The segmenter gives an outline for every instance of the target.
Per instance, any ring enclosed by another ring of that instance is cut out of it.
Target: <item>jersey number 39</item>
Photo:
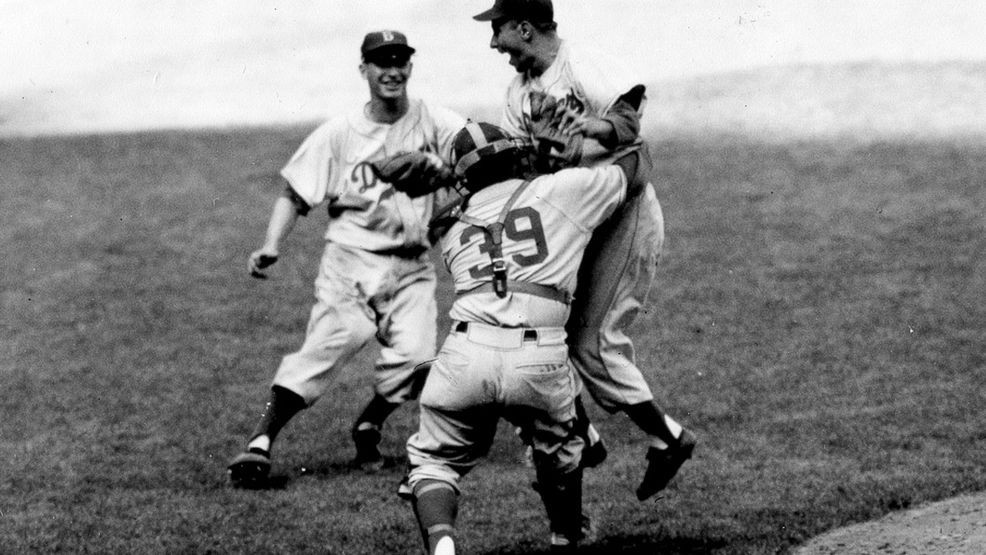
[[[519,266],[530,266],[542,262],[548,255],[547,245],[540,215],[538,211],[530,207],[523,207],[508,211],[504,220],[504,243],[508,240],[517,243],[528,241],[533,244],[534,252],[524,253],[530,249],[525,246],[522,252],[512,255],[511,260]],[[492,237],[481,228],[472,226],[462,232],[459,244],[466,245],[472,240],[473,236],[479,234],[485,239],[479,245],[480,252],[488,255],[493,247]],[[477,279],[492,276],[492,268],[490,264],[473,266],[469,271],[472,278]]]

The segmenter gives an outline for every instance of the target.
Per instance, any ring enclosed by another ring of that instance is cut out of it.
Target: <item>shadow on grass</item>
[[[606,555],[615,553],[631,555],[651,555],[656,553],[669,554],[706,554],[727,548],[729,543],[724,540],[711,540],[707,538],[669,537],[665,538],[646,536],[611,536],[594,542],[590,545],[580,546],[574,553],[589,555]],[[490,554],[511,555],[552,553],[549,547],[520,546],[504,550],[500,549],[486,553]]]

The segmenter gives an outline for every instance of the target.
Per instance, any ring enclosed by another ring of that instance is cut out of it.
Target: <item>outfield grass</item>
[[[309,307],[325,215],[316,213],[299,224],[270,280],[252,280],[245,271],[246,255],[259,244],[278,185],[277,171],[309,129],[287,129],[0,140],[0,242],[3,256],[0,367],[4,388],[0,436],[0,546],[4,552],[178,552],[415,553],[418,541],[409,509],[392,493],[402,473],[401,446],[416,424],[413,407],[402,408],[389,422],[384,445],[390,465],[374,476],[351,469],[348,428],[369,392],[368,369],[375,353],[363,352],[329,395],[285,429],[274,456],[279,488],[266,491],[234,491],[225,484],[225,465],[253,427],[279,356],[300,344]],[[644,438],[622,417],[592,411],[612,449],[604,467],[587,473],[586,505],[601,523],[602,537],[587,553],[780,553],[827,529],[986,486],[986,418],[983,393],[986,263],[984,236],[986,152],[979,143],[854,141],[761,143],[734,137],[671,137],[652,144],[657,164],[654,178],[667,218],[668,246],[649,307],[634,329],[639,357],[663,403],[702,438],[695,457],[661,500],[639,504],[632,495],[643,468]],[[465,480],[460,521],[463,548],[470,553],[522,553],[543,550],[547,533],[538,498],[528,487],[533,472],[518,463],[518,441],[504,428],[489,460]],[[448,283],[442,282],[442,307],[448,306]]]

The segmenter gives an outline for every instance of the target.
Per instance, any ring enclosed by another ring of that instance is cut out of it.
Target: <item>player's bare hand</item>
[[[248,260],[248,270],[251,276],[260,279],[265,279],[267,276],[262,270],[274,264],[278,258],[278,251],[270,249],[259,249],[251,254]]]
[[[558,130],[564,135],[569,137],[580,134],[585,135],[586,133],[589,120],[584,114],[574,110],[560,102],[554,113],[553,121]]]

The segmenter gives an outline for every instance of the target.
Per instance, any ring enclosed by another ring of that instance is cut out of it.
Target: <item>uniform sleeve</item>
[[[588,100],[595,108],[599,116],[603,115],[613,107],[620,98],[629,93],[640,83],[625,67],[620,61],[612,57],[603,55],[596,51],[573,48],[570,54],[570,67],[574,74],[575,81],[579,84]]]
[[[451,161],[452,145],[455,135],[466,125],[466,119],[458,113],[446,108],[439,106],[435,106],[430,109],[434,118],[435,126],[435,138],[438,155],[446,162]]]
[[[582,167],[565,169],[553,174],[542,177],[550,182],[546,186],[549,202],[565,212],[573,222],[587,230],[595,229],[611,215],[626,200],[627,184],[626,177],[621,169],[614,165],[605,165],[591,168]]]
[[[334,155],[332,125],[326,123],[308,136],[281,171],[281,175],[285,178],[295,195],[310,207],[317,206],[327,199],[332,200],[338,197],[338,191],[334,191],[332,185],[338,182],[334,175],[338,170],[338,164]]]

